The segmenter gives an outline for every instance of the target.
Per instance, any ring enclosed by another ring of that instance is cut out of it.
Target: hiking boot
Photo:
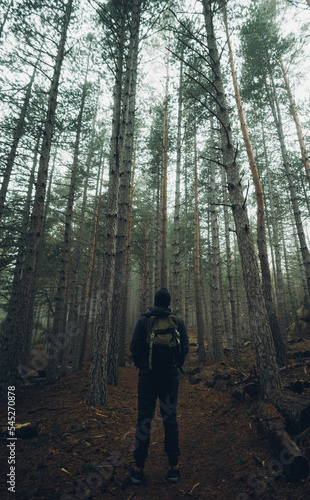
[[[176,469],[170,469],[168,472],[167,482],[171,484],[174,484],[178,482],[180,475],[180,469],[174,470]]]
[[[143,481],[144,477],[143,473],[139,471],[139,472],[134,470],[136,469],[132,468],[130,469],[129,476],[131,481],[133,485],[141,485]]]

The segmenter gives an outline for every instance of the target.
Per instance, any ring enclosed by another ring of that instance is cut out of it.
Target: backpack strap
[[[152,322],[152,326],[150,325],[151,321],[148,321],[148,327],[150,330],[150,337],[149,354],[149,369],[152,370],[152,357],[154,340],[155,336],[155,332],[153,329],[156,321],[156,317],[155,316]]]

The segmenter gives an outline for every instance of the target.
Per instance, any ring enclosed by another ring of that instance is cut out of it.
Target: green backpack
[[[156,354],[159,364],[162,366],[170,362],[177,361],[175,358],[181,353],[180,336],[178,329],[178,321],[177,317],[171,314],[171,315],[161,317],[155,316],[151,316],[148,321],[148,329],[146,339],[146,343],[149,344],[149,369],[152,370],[153,366],[153,354]]]

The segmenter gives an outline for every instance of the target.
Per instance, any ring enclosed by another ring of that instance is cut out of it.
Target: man
[[[149,312],[141,316],[136,325],[130,347],[135,365],[139,368],[138,397],[138,414],[134,455],[137,464],[129,472],[132,483],[137,485],[143,483],[143,470],[148,453],[150,438],[151,424],[155,411],[157,398],[159,398],[161,414],[165,431],[165,451],[168,457],[170,467],[167,479],[169,483],[176,483],[181,475],[178,464],[179,448],[179,433],[176,412],[179,381],[179,375],[178,368],[181,368],[189,349],[187,332],[183,320],[172,313],[170,307],[170,294],[166,288],[161,288],[155,295],[154,305]],[[159,334],[159,330],[163,325],[168,325],[173,328],[161,329]],[[169,329],[169,337],[166,335]]]

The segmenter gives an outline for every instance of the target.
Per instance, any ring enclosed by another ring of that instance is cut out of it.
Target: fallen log
[[[286,389],[277,389],[272,391],[269,397],[269,400],[286,419],[286,424],[289,430],[299,433],[310,427],[310,399],[309,399],[302,395]]]
[[[264,432],[267,436],[278,457],[282,469],[289,481],[295,482],[308,475],[309,473],[309,463],[296,444],[285,430],[279,423],[275,421],[274,413],[271,414],[266,403],[257,403],[257,414],[259,419],[259,423]],[[281,420],[280,414],[278,419]]]
[[[230,390],[231,395],[235,397],[236,399],[240,401],[244,401],[248,399],[251,399],[258,395],[260,391],[260,387],[258,383],[253,382],[249,382],[244,384],[239,384],[235,386],[233,386]]]

